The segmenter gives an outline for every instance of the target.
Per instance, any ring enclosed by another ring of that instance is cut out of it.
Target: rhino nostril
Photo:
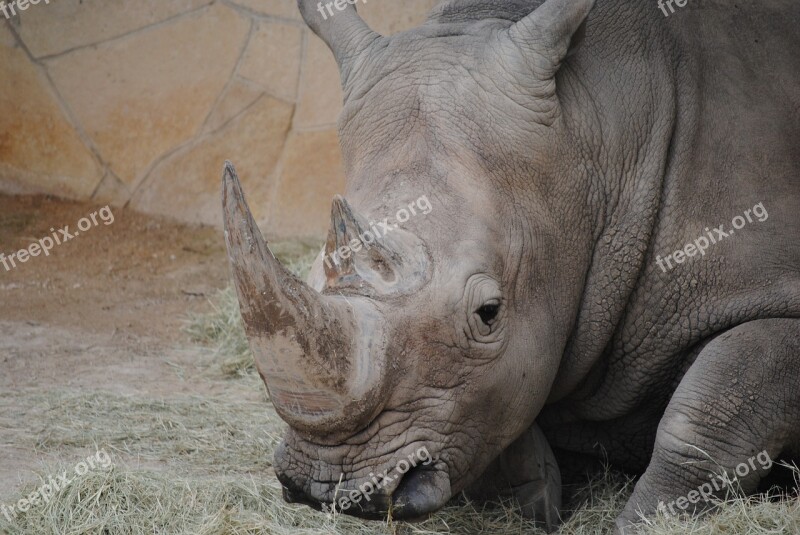
[[[288,503],[300,503],[300,498],[296,492],[291,490],[284,486],[282,488],[282,492],[284,500]]]
[[[278,477],[282,487],[282,493],[284,500],[288,503],[295,503],[307,505],[317,510],[321,509],[321,503],[311,497],[299,486],[289,478],[279,474]]]
[[[450,498],[450,482],[446,472],[428,466],[417,466],[406,473],[392,496],[393,508],[398,519],[412,519],[424,516],[441,508]]]

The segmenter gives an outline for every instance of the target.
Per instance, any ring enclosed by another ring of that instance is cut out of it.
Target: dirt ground
[[[221,230],[185,226],[113,208],[113,224],[100,224],[53,249],[49,256],[37,256],[9,271],[0,264],[0,436],[0,503],[18,499],[20,486],[35,479],[35,472],[58,459],[83,459],[87,451],[52,450],[38,447],[42,429],[37,423],[36,395],[65,388],[158,398],[179,395],[188,395],[256,399],[263,394],[242,384],[206,374],[201,353],[181,330],[188,314],[208,307],[207,298],[228,283],[228,270]],[[8,255],[67,225],[74,231],[77,221],[100,207],[42,197],[0,197],[0,251]]]

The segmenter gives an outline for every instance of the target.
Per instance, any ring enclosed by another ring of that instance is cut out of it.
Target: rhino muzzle
[[[395,451],[378,453],[371,461],[369,474],[353,469],[351,465],[343,465],[335,460],[338,456],[336,447],[317,446],[298,439],[297,435],[290,430],[284,440],[277,448],[274,461],[276,474],[282,486],[283,496],[287,502],[304,504],[318,510],[327,509],[366,519],[384,519],[391,510],[392,517],[399,520],[413,520],[418,519],[443,507],[452,496],[448,466],[438,458],[434,444],[424,444],[427,460],[415,456],[420,449],[419,442],[402,447]],[[336,473],[341,473],[342,477],[337,478]]]
[[[246,332],[257,368],[268,389],[271,400],[279,415],[296,431],[318,437],[334,432],[338,435],[351,433],[363,427],[380,412],[386,391],[385,340],[382,315],[369,299],[320,294],[290,273],[273,255],[256,224],[244,197],[242,187],[232,164],[226,161],[223,180],[223,208],[226,243]]]

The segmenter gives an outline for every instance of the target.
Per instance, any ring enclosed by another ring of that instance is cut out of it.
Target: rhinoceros
[[[387,38],[375,32],[359,17],[353,1],[337,0],[336,9],[323,18],[317,0],[298,0],[303,19],[332,50],[340,70],[345,105],[338,124],[347,183],[344,194],[333,199],[330,232],[307,282],[298,280],[274,258],[251,216],[233,166],[226,165],[223,182],[226,235],[242,316],[258,370],[278,413],[289,426],[273,464],[288,501],[337,507],[363,517],[418,518],[437,510],[463,490],[478,495],[507,492],[551,528],[557,520],[560,475],[601,461],[641,475],[616,527],[621,531],[667,505],[672,513],[703,511],[723,489],[705,487],[720,470],[738,474],[737,488],[752,494],[773,466],[752,459],[794,458],[800,450],[800,50],[800,5],[796,0],[678,1],[661,4],[632,0],[454,0],[441,3],[420,27]],[[378,240],[371,230],[423,194],[431,202],[430,214],[391,225]],[[424,449],[426,462],[407,461]]]

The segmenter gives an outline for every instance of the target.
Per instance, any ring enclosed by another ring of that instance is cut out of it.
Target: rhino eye
[[[479,316],[481,320],[485,325],[490,326],[493,324],[497,316],[499,309],[499,304],[487,304],[480,307],[476,312]]]

